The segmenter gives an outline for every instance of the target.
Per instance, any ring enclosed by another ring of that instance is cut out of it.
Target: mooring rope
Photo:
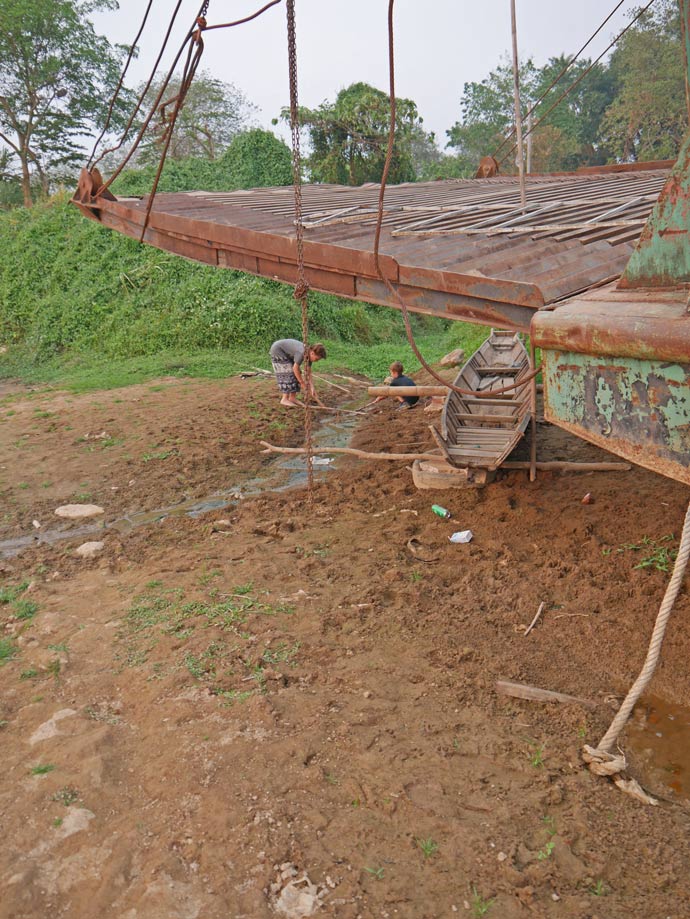
[[[611,753],[636,703],[652,678],[660,656],[665,630],[679,592],[682,586],[690,553],[690,503],[685,516],[680,543],[672,574],[657,616],[644,665],[621,705],[610,726],[596,747],[585,745],[583,749],[583,758],[588,764],[591,771],[598,775],[613,777],[623,772],[627,765],[625,757],[622,753]]]
[[[384,209],[384,197],[394,148],[396,113],[394,35],[393,13],[395,0],[389,0],[388,13],[388,38],[390,121],[386,156],[380,186],[373,252],[375,268],[379,278],[400,307],[408,343],[423,368],[436,380],[448,389],[461,395],[479,398],[490,398],[518,389],[535,378],[542,369],[541,365],[532,369],[529,373],[519,379],[496,390],[470,390],[459,387],[440,376],[429,364],[419,350],[413,334],[408,308],[399,291],[385,275],[380,264],[379,251]]]

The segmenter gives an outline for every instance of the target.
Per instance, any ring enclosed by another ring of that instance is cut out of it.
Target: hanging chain
[[[312,434],[312,376],[309,355],[308,297],[309,286],[305,275],[304,260],[304,234],[302,202],[300,140],[299,125],[296,38],[295,23],[295,0],[286,0],[287,14],[291,138],[292,142],[292,160],[294,195],[297,266],[297,275],[294,296],[301,304],[302,337],[304,349],[304,358],[303,362],[305,422],[305,441],[307,464],[308,503],[313,504],[313,457]]]

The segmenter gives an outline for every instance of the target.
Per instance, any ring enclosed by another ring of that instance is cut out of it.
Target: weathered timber
[[[495,683],[497,691],[505,695],[530,701],[544,702],[575,703],[593,709],[597,703],[593,701],[566,694],[528,685],[499,680]]]
[[[396,386],[369,386],[368,391],[369,395],[376,396],[390,396],[394,397],[415,396],[446,396],[449,390],[445,386],[435,385]]]

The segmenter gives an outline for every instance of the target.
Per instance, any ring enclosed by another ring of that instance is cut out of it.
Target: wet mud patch
[[[312,506],[303,489],[262,495],[196,518],[171,516],[127,533],[107,533],[103,552],[91,560],[76,557],[73,544],[37,547],[1,565],[0,714],[5,779],[0,794],[6,840],[0,864],[4,892],[0,913],[10,916],[269,917],[302,891],[333,917],[559,916],[571,919],[684,915],[689,895],[688,808],[683,796],[668,794],[657,809],[644,809],[582,768],[580,747],[599,738],[641,663],[668,574],[653,566],[638,567],[644,551],[622,548],[679,532],[688,490],[645,472],[560,476],[511,473],[483,490],[417,493],[404,466],[342,459],[316,489]],[[285,439],[300,443],[299,421],[281,416],[269,385],[233,382],[170,384],[148,394],[146,438],[156,453],[168,448],[162,428],[194,433],[195,444],[211,444],[228,405],[236,408],[222,452],[199,453],[194,468],[185,445],[168,460],[137,460],[148,508],[164,507],[183,491],[165,468],[197,471],[183,487],[201,497],[226,486],[231,458],[248,478],[263,468],[257,440],[277,438],[265,428],[276,420],[287,425]],[[59,484],[72,463],[92,483],[95,501],[128,469],[124,456],[101,468],[111,447],[76,454],[73,433],[55,430],[45,441],[40,477]],[[687,705],[688,596],[680,595],[652,690],[669,704]],[[390,451],[405,442],[429,447],[428,416],[385,409],[357,428],[354,446]],[[102,406],[66,405],[88,433],[109,417],[125,420],[140,410],[127,391],[93,396]],[[17,503],[5,532],[54,505],[61,489],[19,489],[32,464],[10,474]],[[497,695],[497,679],[519,681],[593,700],[594,706],[536,704]],[[544,425],[542,450],[586,459],[591,449]],[[621,738],[642,784],[655,777],[631,738]],[[264,422],[248,415],[246,384],[267,404]],[[412,538],[432,550],[433,562],[411,555],[406,546]],[[448,533],[469,527],[475,535],[470,545],[452,545]],[[58,412],[65,395],[41,395],[41,411]],[[120,495],[106,512],[133,508],[133,494]],[[430,512],[435,501],[452,510],[449,522]],[[544,614],[528,637],[523,633],[542,601]]]

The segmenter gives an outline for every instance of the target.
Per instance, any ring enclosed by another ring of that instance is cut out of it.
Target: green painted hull
[[[546,419],[607,450],[640,465],[690,485],[690,365],[640,359],[628,356],[605,357],[581,353],[545,350],[541,353],[544,364],[545,415]]]

